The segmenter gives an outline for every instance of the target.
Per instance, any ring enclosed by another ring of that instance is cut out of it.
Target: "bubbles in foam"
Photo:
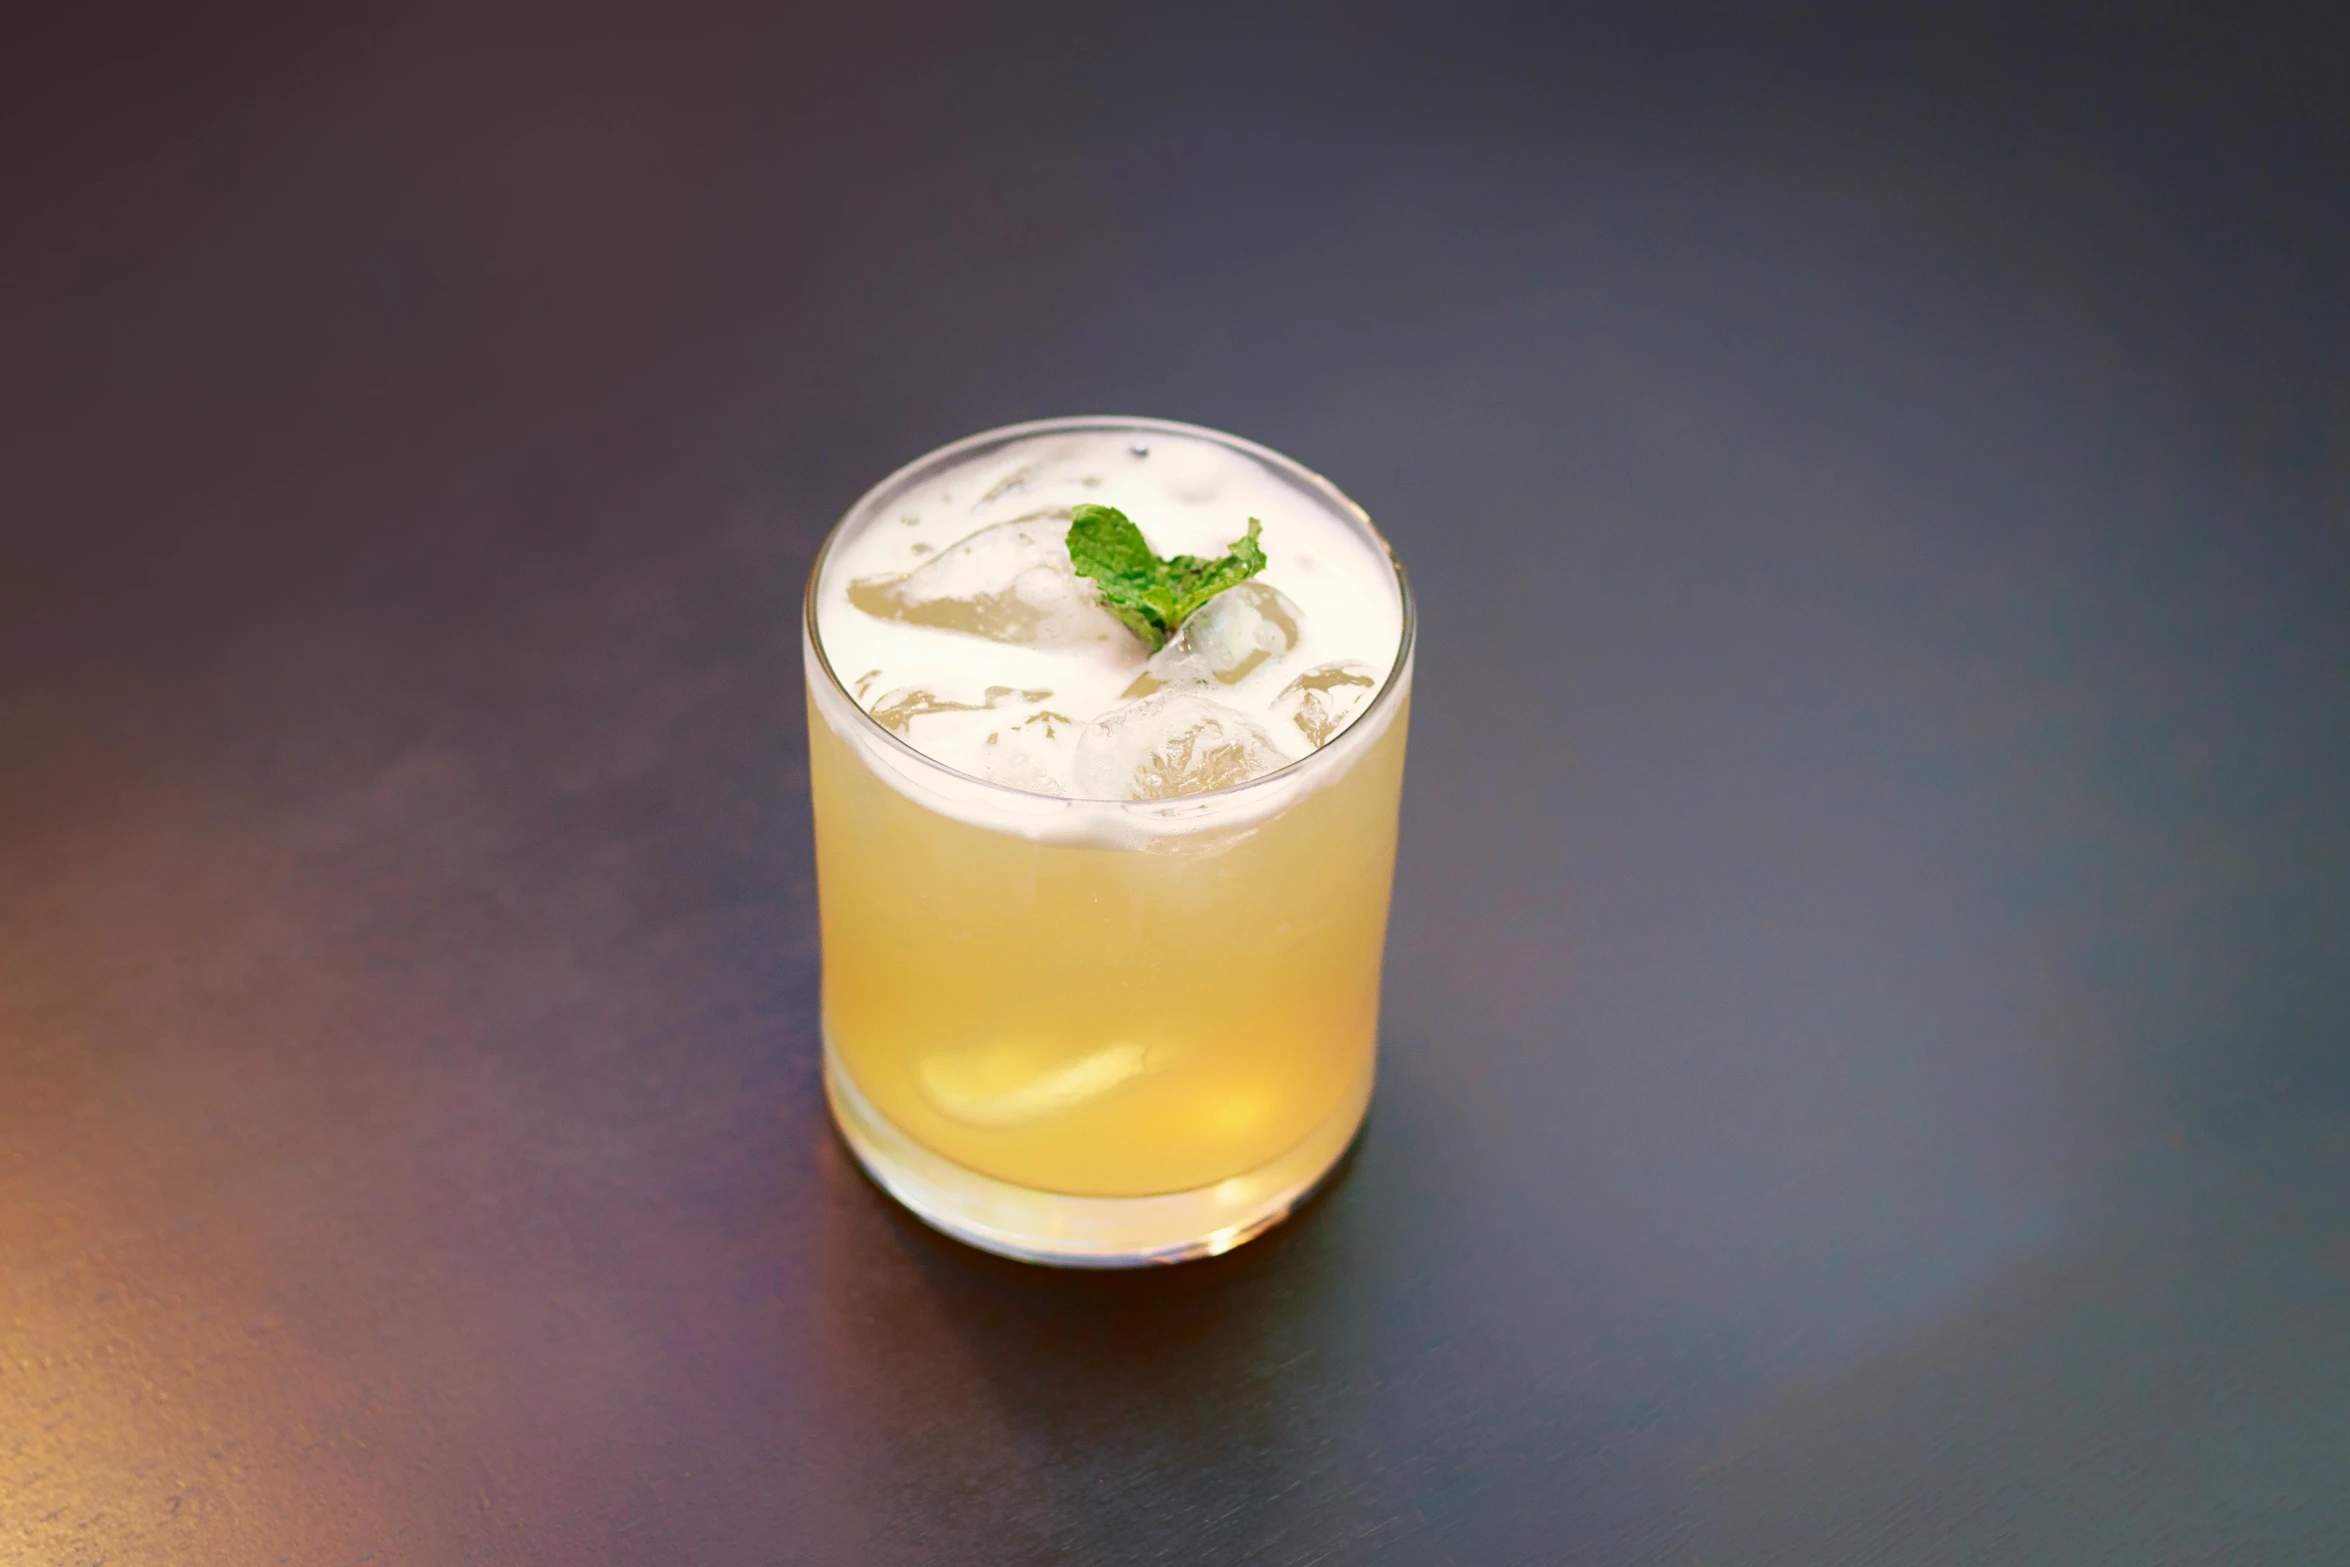
[[[1072,794],[1077,746],[1083,723],[1046,707],[1040,707],[1015,721],[988,731],[977,746],[977,759],[968,770],[989,781],[1039,794],[1067,797]]]
[[[1042,797],[1161,801],[1245,783],[1313,752],[1362,715],[1393,662],[1402,619],[1391,566],[1377,546],[1288,477],[1244,453],[1184,432],[1155,428],[1142,438],[1129,431],[1043,432],[892,493],[883,518],[836,541],[817,589],[817,629],[834,669],[855,672],[854,701],[916,749],[969,776]],[[1155,655],[1100,606],[1093,584],[1075,574],[1065,546],[1069,508],[1083,500],[1115,505],[1132,517],[1159,554],[1219,555],[1254,516],[1262,521],[1268,570],[1197,610],[1170,644]]]

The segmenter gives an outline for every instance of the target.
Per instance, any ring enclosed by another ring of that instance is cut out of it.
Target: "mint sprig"
[[[1185,554],[1162,559],[1153,552],[1136,524],[1116,508],[1082,503],[1074,508],[1067,543],[1075,571],[1097,583],[1102,605],[1155,652],[1164,647],[1188,617],[1210,599],[1265,569],[1267,558],[1257,542],[1262,524],[1251,517],[1245,537],[1233,542],[1225,555],[1214,560]]]

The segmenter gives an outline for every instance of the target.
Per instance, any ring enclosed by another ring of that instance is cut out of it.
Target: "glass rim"
[[[1074,415],[1026,421],[990,428],[939,446],[901,465],[864,491],[827,530],[811,566],[803,598],[803,640],[830,689],[856,714],[863,734],[892,753],[965,785],[1028,802],[1046,802],[1159,816],[1267,795],[1300,777],[1349,736],[1364,732],[1373,717],[1389,710],[1398,689],[1407,685],[1416,641],[1416,605],[1404,567],[1368,513],[1322,474],[1268,447],[1210,427],[1144,416]],[[850,524],[866,516],[881,496],[984,448],[1036,436],[1083,431],[1161,433],[1204,440],[1241,454],[1272,468],[1359,526],[1391,570],[1397,590],[1400,625],[1396,655],[1378,692],[1336,737],[1283,766],[1239,784],[1161,800],[1121,800],[1049,795],[978,777],[931,756],[879,721],[856,700],[832,664],[818,627],[818,596],[828,563]]]

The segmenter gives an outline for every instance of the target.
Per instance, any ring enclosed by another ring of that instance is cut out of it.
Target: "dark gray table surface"
[[[2350,121],[2318,20],[1716,14],[1354,5],[1313,10],[1031,7],[18,15],[0,62],[0,1562],[103,1564],[1184,1562],[2297,1564],[2350,1562]],[[1001,421],[1081,410],[1163,414],[1241,431],[1332,474],[1385,525],[1424,595],[1422,650],[1376,1109],[1339,1183],[1291,1224],[1224,1260],[1136,1276],[1074,1277],[984,1259],[910,1223],[859,1177],[824,1120],[794,598],[822,530],[867,482],[933,444]]]

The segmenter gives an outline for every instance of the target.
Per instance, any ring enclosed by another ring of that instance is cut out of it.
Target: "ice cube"
[[[980,743],[974,771],[986,780],[1031,793],[1065,797],[1070,793],[1075,747],[1084,726],[1066,715],[1042,708],[988,733]]]
[[[1277,717],[1287,719],[1317,750],[1337,735],[1355,717],[1379,684],[1377,671],[1360,661],[1343,660],[1318,665],[1295,678],[1276,699],[1271,712]]]
[[[932,1055],[920,1061],[915,1073],[924,1095],[938,1111],[963,1124],[982,1127],[1018,1126],[1063,1114],[1092,1103],[1137,1078],[1166,1068],[1173,1054],[1168,1049],[1121,1038],[1074,1057],[1055,1060],[1019,1041],[1003,1041]]]
[[[913,719],[936,713],[985,711],[1002,707],[1011,702],[1036,703],[1051,698],[1051,690],[1023,690],[1002,686],[989,686],[978,703],[962,702],[941,697],[924,687],[900,687],[887,692],[871,709],[871,715],[885,727],[901,735],[908,734]]]
[[[996,524],[970,535],[907,572],[859,579],[848,586],[850,604],[875,617],[974,635],[1001,642],[1039,646],[1105,641],[1129,635],[1100,605],[1093,584],[1075,574],[1066,548],[1067,518],[1041,514]]]
[[[1188,617],[1173,639],[1153,657],[1123,696],[1130,701],[1163,689],[1210,689],[1214,684],[1234,685],[1298,644],[1303,616],[1298,607],[1271,585],[1252,579],[1218,595]]]
[[[1241,713],[1188,691],[1163,691],[1105,713],[1086,726],[1076,745],[1075,776],[1082,793],[1092,799],[1164,800],[1234,786],[1287,765],[1291,759],[1271,733]]]

